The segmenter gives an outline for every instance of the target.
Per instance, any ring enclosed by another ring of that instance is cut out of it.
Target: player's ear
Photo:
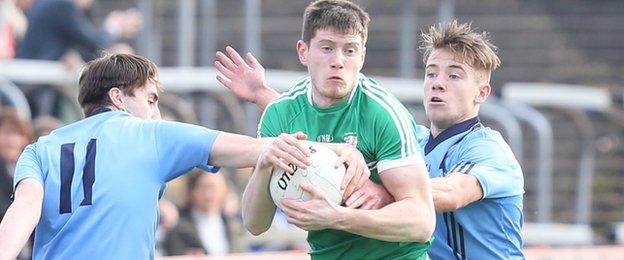
[[[113,105],[114,106],[118,108],[124,108],[124,102],[122,97],[123,95],[122,90],[116,87],[113,87],[107,92],[109,99]]]
[[[306,43],[302,40],[299,40],[297,43],[296,47],[298,55],[299,60],[301,64],[307,66],[307,57],[308,47]]]
[[[487,99],[489,96],[491,92],[491,87],[489,83],[487,83],[479,86],[479,90],[476,97],[475,98],[475,103],[479,104],[483,104]]]

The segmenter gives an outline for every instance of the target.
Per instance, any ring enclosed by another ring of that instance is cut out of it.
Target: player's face
[[[489,84],[483,79],[482,72],[476,70],[471,66],[462,61],[447,49],[437,49],[432,52],[426,63],[424,83],[424,98],[423,102],[427,116],[431,123],[432,130],[444,130],[455,124],[462,122],[473,117],[477,116],[479,105],[484,102],[489,94],[490,88]]]
[[[315,36],[310,41],[309,45],[302,41],[298,42],[297,46],[300,62],[307,66],[312,82],[313,87],[312,92],[312,98],[316,105],[323,107],[327,107],[338,103],[348,98],[348,97],[355,85],[359,73],[363,65],[365,56],[365,47],[360,34],[345,34],[338,32],[331,28],[317,29]]]
[[[125,110],[129,113],[137,117],[144,119],[152,119],[157,120],[161,119],[161,115],[158,106],[158,90],[154,82],[147,81],[149,82],[143,87],[136,88],[134,91],[134,96],[130,96],[122,95],[123,102]]]

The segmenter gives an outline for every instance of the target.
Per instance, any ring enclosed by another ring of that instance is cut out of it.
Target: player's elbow
[[[419,210],[415,211],[414,217],[412,220],[409,230],[409,241],[421,243],[425,243],[429,241],[434,233],[436,222],[436,216],[432,203],[424,207],[419,207]]]
[[[255,236],[259,236],[260,235],[268,230],[268,227],[266,227],[259,225],[247,222],[245,222],[244,225],[248,232]]]
[[[408,236],[408,240],[412,242],[425,243],[429,241],[433,235],[435,228],[435,218],[432,219],[434,220],[424,220],[419,223],[416,225],[414,225],[410,232]]]
[[[252,213],[250,212],[243,210],[243,224],[246,230],[255,236],[257,236],[265,232],[269,229],[270,225],[270,221],[269,220],[269,224],[267,224],[259,219],[258,218],[254,218],[254,216],[247,213]]]

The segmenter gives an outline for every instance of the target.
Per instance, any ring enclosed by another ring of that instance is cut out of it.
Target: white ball
[[[305,142],[311,154],[310,161],[310,166],[306,169],[301,169],[294,165],[289,165],[294,171],[293,175],[279,168],[273,167],[272,174],[269,186],[271,196],[275,204],[279,207],[281,198],[296,199],[304,201],[311,199],[311,195],[300,188],[299,184],[307,182],[311,183],[318,189],[322,190],[331,201],[337,204],[342,202],[343,191],[339,189],[345,173],[345,168],[342,164],[338,169],[335,165],[338,159],[338,155],[330,149],[318,143]]]

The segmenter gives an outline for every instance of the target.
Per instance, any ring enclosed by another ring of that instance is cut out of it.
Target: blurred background
[[[489,33],[492,40],[500,48],[501,68],[493,73],[494,95],[481,110],[481,121],[501,132],[521,163],[525,176],[525,243],[529,248],[595,247],[619,245],[617,252],[624,251],[624,138],[624,2],[617,0],[389,0],[383,1],[357,0],[371,17],[364,73],[375,77],[398,96],[413,113],[418,123],[427,125],[421,101],[423,68],[422,56],[418,51],[420,32],[432,25],[457,19]],[[0,103],[2,107],[0,120],[1,212],[7,208],[13,165],[24,146],[52,129],[79,120],[82,116],[76,101],[78,72],[83,63],[102,52],[133,52],[146,56],[161,67],[161,79],[167,90],[161,100],[161,110],[166,118],[254,136],[260,113],[255,106],[240,102],[215,80],[214,53],[229,45],[242,52],[251,51],[267,69],[267,78],[272,87],[283,90],[307,74],[295,54],[295,45],[300,36],[303,11],[310,1],[294,0],[0,0]],[[270,234],[252,238],[240,227],[239,200],[250,170],[223,169],[224,180],[204,180],[192,174],[170,184],[161,208],[160,253],[164,255],[191,254],[220,254],[277,250],[306,250],[305,234],[278,218]],[[195,187],[211,187],[197,192]]]

